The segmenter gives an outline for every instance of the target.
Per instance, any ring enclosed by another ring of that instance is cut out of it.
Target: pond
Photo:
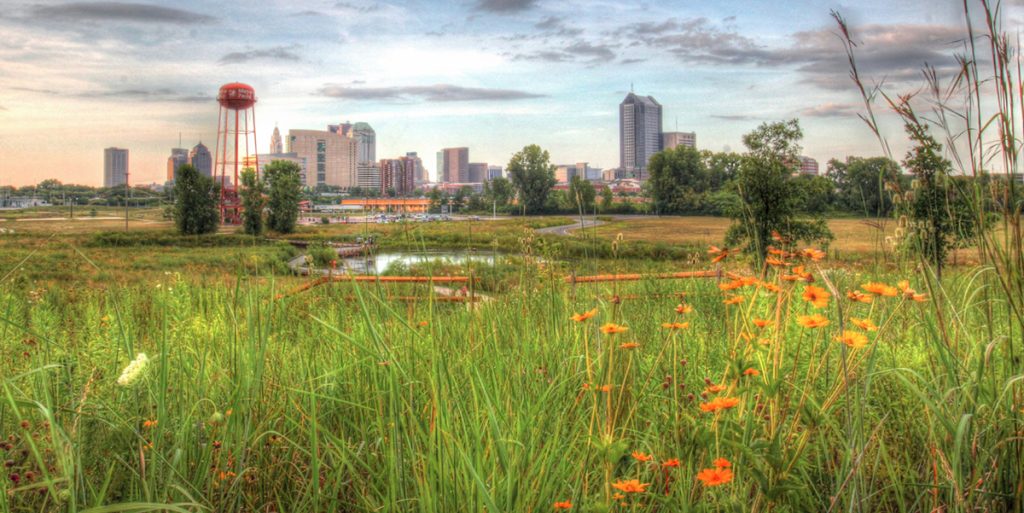
[[[411,252],[407,251],[387,251],[366,257],[358,257],[346,258],[339,262],[339,268],[346,269],[355,274],[364,274],[371,275],[383,273],[393,266],[401,266],[406,268],[428,264],[433,265],[456,266],[471,263],[488,266],[492,266],[503,261],[511,255],[489,251],[442,250],[438,251]]]

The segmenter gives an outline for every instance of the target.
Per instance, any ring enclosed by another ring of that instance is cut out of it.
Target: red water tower
[[[242,169],[247,166],[254,166],[258,174],[260,170],[257,154],[255,111],[254,106],[257,100],[253,87],[246,84],[236,82],[223,85],[219,90],[217,98],[219,105],[218,135],[215,154],[214,178],[220,185],[220,201],[221,221],[226,224],[241,224],[241,204],[239,192],[240,181],[239,176]]]

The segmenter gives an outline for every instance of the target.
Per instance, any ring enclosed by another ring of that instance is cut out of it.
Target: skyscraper
[[[381,167],[375,162],[360,162],[357,166],[357,176],[356,185],[363,189],[373,189],[382,190],[382,186]]]
[[[620,166],[630,176],[644,181],[647,177],[646,170],[649,158],[662,149],[662,107],[652,96],[640,96],[630,92],[620,105]]]
[[[167,182],[172,182],[176,180],[178,172],[181,167],[189,162],[189,151],[183,148],[172,148],[170,156],[167,161],[167,174],[166,178]]]
[[[488,165],[488,180],[494,180],[492,179],[503,177],[503,170],[502,166],[496,165]]]
[[[367,162],[376,164],[375,139],[375,132],[369,124],[364,122],[357,122],[352,126],[351,133],[351,137],[356,140],[357,146],[357,163],[363,163]]]
[[[309,187],[320,185],[328,185],[347,189],[357,185],[357,148],[356,141],[335,131],[303,130],[289,130],[287,143],[289,152],[295,154],[295,158],[305,161],[307,168],[305,185]]]
[[[686,146],[690,148],[696,148],[696,136],[695,132],[666,132],[662,134],[662,150],[668,150],[673,149],[678,146]]]
[[[195,167],[200,174],[208,177],[212,177],[212,155],[208,148],[201,142],[194,146],[189,154],[189,161],[193,167]]]
[[[283,153],[283,141],[279,130],[276,125],[275,127],[270,140],[270,154],[278,154]]]
[[[438,154],[438,180],[447,183],[467,183],[469,180],[469,167],[468,148],[464,147],[458,148],[446,148],[441,150]]]
[[[104,187],[111,187],[123,185],[127,182],[129,162],[129,150],[113,147],[104,149]]]
[[[397,159],[383,159],[379,162],[381,181],[381,192],[385,194],[392,190],[399,196],[404,196],[410,194],[414,189],[415,159],[408,157],[401,157]]]
[[[482,183],[488,180],[488,163],[468,163],[468,183]]]
[[[424,166],[423,168],[422,159],[418,156],[417,152],[407,152],[405,158],[413,161],[414,171],[413,178],[414,184],[418,185],[427,182],[428,178]]]

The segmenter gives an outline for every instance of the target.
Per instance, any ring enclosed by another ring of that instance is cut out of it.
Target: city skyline
[[[167,157],[180,132],[190,141],[216,140],[216,87],[235,80],[253,84],[258,94],[258,144],[263,152],[274,129],[313,129],[341,119],[362,120],[375,127],[378,157],[394,159],[410,151],[429,156],[442,148],[469,146],[474,161],[505,165],[512,153],[533,142],[550,151],[553,164],[586,161],[606,170],[618,163],[618,104],[632,85],[638,94],[655,96],[663,106],[664,131],[698,132],[702,149],[742,151],[741,136],[762,122],[799,117],[805,133],[803,152],[821,162],[850,155],[879,155],[880,147],[856,114],[860,108],[829,8],[837,9],[852,22],[864,74],[907,91],[919,85],[920,67],[927,62],[948,73],[963,30],[959,2],[899,4],[864,1],[853,7],[836,2],[729,2],[701,6],[522,0],[486,0],[455,3],[409,2],[310,2],[297,11],[292,4],[271,1],[252,12],[237,12],[230,3],[189,1],[170,3],[19,1],[11,2],[0,22],[0,141],[5,155],[0,184],[27,185],[49,178],[95,186],[101,181],[103,147],[130,148],[132,182],[161,182],[166,175]],[[57,152],[50,145],[53,130],[73,126]],[[904,148],[898,126],[889,135],[899,158]],[[1008,4],[1010,20],[1020,20],[1021,6]],[[405,30],[379,31],[384,21]],[[948,51],[930,49],[943,43]]]

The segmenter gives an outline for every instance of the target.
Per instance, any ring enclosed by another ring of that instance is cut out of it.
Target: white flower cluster
[[[123,386],[130,386],[140,379],[142,377],[149,362],[149,359],[145,353],[139,353],[134,360],[129,363],[127,367],[125,367],[117,381],[117,384]]]
[[[13,229],[9,229],[1,227],[0,228],[0,234],[15,234],[15,230]]]

